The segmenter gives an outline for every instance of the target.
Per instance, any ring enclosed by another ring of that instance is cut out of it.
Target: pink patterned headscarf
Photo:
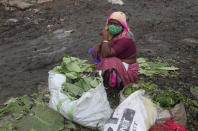
[[[126,15],[122,12],[114,12],[112,13],[111,13],[106,22],[105,30],[106,29],[108,29],[108,24],[110,19],[114,19],[120,22],[120,24],[124,27],[124,31],[119,35],[115,38],[120,38],[124,36],[126,36],[127,33],[130,33],[130,29],[127,24],[126,19]]]

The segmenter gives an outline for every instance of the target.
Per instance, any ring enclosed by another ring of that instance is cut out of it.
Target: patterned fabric
[[[148,130],[150,131],[169,131],[168,126],[167,127],[164,123],[160,123],[158,124],[157,124],[153,126]]]
[[[116,72],[121,78],[123,85],[124,86],[130,83],[134,83],[138,78],[138,74],[139,64],[137,62],[133,64],[130,64],[128,68],[128,72],[125,68],[121,60],[116,57],[112,57],[108,58],[102,58],[101,62],[96,65],[96,69],[98,70],[102,70],[104,72],[108,70],[110,70],[114,69]]]
[[[183,126],[179,124],[174,122],[174,120],[167,120],[164,124],[168,126],[169,130],[170,131],[187,131]]]
[[[111,69],[108,70],[104,72],[103,73],[102,75],[104,79],[104,83],[105,87],[107,87],[117,89],[122,90],[123,86],[121,77],[119,75],[116,71],[117,70]]]

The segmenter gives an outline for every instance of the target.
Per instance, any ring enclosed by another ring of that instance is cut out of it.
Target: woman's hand
[[[105,29],[101,31],[100,34],[102,37],[103,35],[103,41],[106,40],[108,40],[109,35],[110,35],[109,31],[108,31]]]
[[[100,48],[101,50],[101,45],[99,44],[97,44],[94,49],[92,54],[93,58],[97,58],[99,56]]]

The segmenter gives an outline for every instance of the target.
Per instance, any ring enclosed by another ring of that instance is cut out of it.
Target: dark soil
[[[85,59],[90,59],[88,52],[89,48],[102,40],[98,33],[103,29],[108,15],[112,12],[120,10],[126,13],[128,17],[128,24],[135,36],[138,52],[138,57],[143,57],[153,59],[158,57],[175,60],[174,65],[180,68],[178,77],[170,78],[153,77],[154,82],[163,88],[168,86],[180,91],[186,96],[195,99],[190,92],[191,87],[197,86],[198,75],[198,0],[124,0],[125,4],[123,6],[117,5],[113,5],[105,1],[97,0],[80,0],[76,3],[77,0],[55,0],[54,2],[36,6],[29,10],[22,11],[18,10],[14,11],[6,11],[3,6],[0,6],[0,78],[0,103],[5,102],[8,98],[36,92],[40,83],[47,83],[48,75],[48,71],[60,62],[65,53],[66,54]],[[186,107],[188,118],[188,129],[195,131],[198,127],[198,114],[194,114],[189,107]],[[16,18],[19,22],[5,22],[11,18]],[[65,35],[63,31],[74,30],[73,33]],[[50,24],[50,29],[46,27]]]

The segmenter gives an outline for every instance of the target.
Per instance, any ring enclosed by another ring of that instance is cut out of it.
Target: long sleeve
[[[102,42],[102,46],[101,51],[102,55],[104,58],[109,57],[117,56],[116,55],[115,51],[110,45],[110,44],[104,42],[103,44]]]

